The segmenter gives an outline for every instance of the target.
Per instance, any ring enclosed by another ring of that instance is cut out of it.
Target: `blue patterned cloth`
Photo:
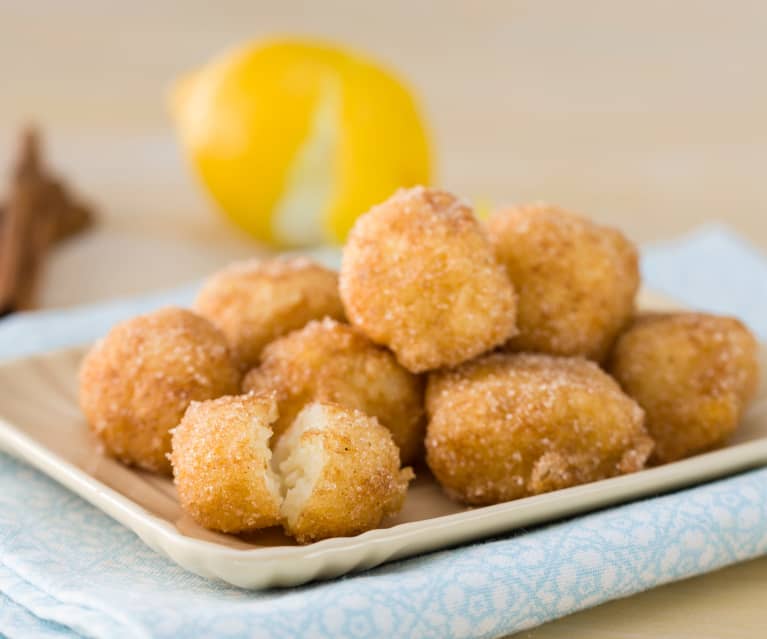
[[[276,637],[496,637],[620,597],[767,553],[767,468],[694,488],[453,550],[424,555],[337,580],[286,590],[250,592],[208,581],[186,572],[148,549],[131,532],[31,468],[0,453],[0,633],[12,637]],[[743,316],[764,339],[767,335],[767,262],[741,240],[719,227],[708,227],[678,242],[645,250],[643,268],[651,286],[695,306]],[[167,301],[187,302],[193,287],[168,295],[67,311],[32,314],[0,322],[0,355],[19,354],[91,340],[120,318]]]

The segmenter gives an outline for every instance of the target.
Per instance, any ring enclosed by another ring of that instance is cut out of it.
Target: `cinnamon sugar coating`
[[[598,225],[586,219],[554,206],[539,203],[501,210],[492,215],[487,224],[490,239],[518,294],[518,334],[507,344],[508,350],[540,352],[565,356],[584,356],[597,361],[603,360],[618,333],[630,318],[639,284],[638,256],[635,247],[618,230]]]
[[[356,535],[379,526],[383,519],[398,512],[402,508],[409,483],[415,476],[410,467],[400,468],[399,454],[389,431],[380,425],[375,418],[356,410],[330,403],[313,403],[305,408],[274,450],[283,480],[284,499],[282,509],[284,530],[302,544],[332,537]]]
[[[340,291],[349,321],[374,342],[388,346],[405,368],[415,373],[459,364],[501,344],[515,333],[516,301],[513,288],[502,267],[496,260],[484,232],[469,206],[445,191],[417,187],[399,191],[358,219],[344,249],[340,280]]]
[[[100,341],[93,346],[81,364],[79,397],[81,407],[92,429],[102,442],[107,453],[128,464],[167,474],[172,471],[167,456],[171,448],[170,430],[178,424],[191,401],[208,399],[238,391],[240,374],[233,361],[223,335],[208,321],[187,310],[169,307],[119,323]]]
[[[757,354],[759,345],[746,327],[737,319],[697,313],[643,314],[619,337],[610,359],[609,369],[623,387],[645,410],[647,427],[656,442],[653,460],[662,464],[721,446],[736,428],[749,402],[755,394],[759,375]]]
[[[279,405],[280,417],[274,425],[275,434],[279,436],[292,422],[304,405],[311,401],[329,401],[360,410],[378,419],[381,424],[390,430],[400,451],[403,463],[411,463],[421,454],[425,424],[423,405],[423,380],[400,366],[391,352],[373,343],[351,326],[327,319],[309,322],[304,328],[293,332],[269,344],[263,351],[261,365],[248,373],[243,382],[243,391],[267,392],[275,395]]]
[[[598,480],[642,469],[654,445],[643,425],[643,410],[623,393],[617,383],[593,363],[581,358],[560,358],[539,354],[508,354],[496,353],[469,362],[456,369],[430,374],[425,401],[429,418],[426,441],[428,465],[448,495],[467,504],[488,505]]]
[[[228,396],[203,402],[192,402],[178,427],[173,430],[171,458],[175,482],[182,507],[199,524],[209,529],[232,533],[250,531],[280,524],[279,506],[281,501],[279,480],[270,469],[271,452],[267,443],[272,434],[270,425],[277,417],[277,405],[271,397],[246,396]]]
[[[327,316],[340,320],[345,318],[338,292],[338,278],[336,273],[304,257],[282,258],[265,260],[250,260],[233,264],[211,276],[202,286],[195,303],[196,310],[211,321],[224,333],[241,367],[246,370],[257,364],[263,347],[275,338],[302,327],[309,321]]]

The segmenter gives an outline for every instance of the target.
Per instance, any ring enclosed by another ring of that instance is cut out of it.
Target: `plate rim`
[[[767,465],[767,436],[700,454],[686,459],[624,475],[613,477],[493,505],[470,508],[464,511],[372,530],[353,537],[334,537],[306,545],[286,546],[270,546],[244,549],[227,547],[212,541],[185,536],[167,522],[36,441],[4,417],[0,416],[0,449],[26,462],[103,511],[102,504],[93,502],[100,497],[110,503],[112,508],[131,518],[140,518],[156,532],[174,543],[192,550],[201,550],[228,558],[257,557],[268,555],[273,559],[303,559],[318,558],[340,551],[347,552],[351,547],[423,534],[425,529],[453,527],[481,519],[499,517],[510,511],[540,505],[545,501],[557,501],[582,496],[586,493],[603,493],[606,485],[620,493],[609,499],[611,503],[620,503],[628,493],[634,493],[628,499],[640,499],[651,494],[656,486],[664,493]],[[591,507],[578,505],[570,514],[590,512]],[[133,527],[111,512],[106,513],[135,532]],[[513,524],[508,530],[514,530],[518,527]]]
[[[246,589],[293,586],[373,567],[389,561],[442,550],[508,533],[530,526],[552,523],[605,508],[665,495],[675,491],[767,466],[767,434],[678,461],[636,472],[506,502],[374,529],[353,537],[336,537],[306,545],[232,548],[213,541],[184,535],[173,523],[154,514],[128,496],[113,488],[54,451],[13,423],[12,418],[0,413],[0,450],[20,459],[77,495],[137,535],[146,545],[190,572]],[[33,362],[39,366],[51,359],[81,358],[90,343],[81,343],[18,357],[0,359],[0,371]],[[761,358],[767,357],[767,343],[759,341]],[[767,400],[763,398],[749,408],[753,410]]]

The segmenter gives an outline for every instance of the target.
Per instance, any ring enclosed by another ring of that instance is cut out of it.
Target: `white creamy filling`
[[[320,404],[311,404],[302,411],[288,430],[284,433],[277,446],[273,462],[276,466],[282,479],[282,492],[283,498],[281,513],[291,527],[297,521],[307,501],[311,496],[325,466],[326,456],[322,440],[314,437],[308,441],[302,441],[301,436],[308,430],[322,430],[326,424],[324,409]]]

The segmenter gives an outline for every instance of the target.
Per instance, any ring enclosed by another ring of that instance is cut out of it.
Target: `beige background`
[[[401,70],[421,94],[439,153],[440,183],[464,195],[497,203],[545,199],[619,225],[640,242],[669,237],[712,219],[725,221],[767,250],[767,4],[758,0],[702,1],[545,0],[518,2],[352,2],[107,2],[6,0],[0,4],[0,154],[8,158],[17,124],[32,116],[47,128],[55,161],[102,207],[101,229],[61,248],[54,257],[44,288],[45,305],[63,305],[171,285],[192,279],[229,260],[258,250],[212,213],[176,151],[164,106],[164,93],[173,77],[233,43],[272,32],[313,34],[346,42]],[[584,612],[528,633],[534,637],[761,637],[767,616],[764,606],[767,558]]]

